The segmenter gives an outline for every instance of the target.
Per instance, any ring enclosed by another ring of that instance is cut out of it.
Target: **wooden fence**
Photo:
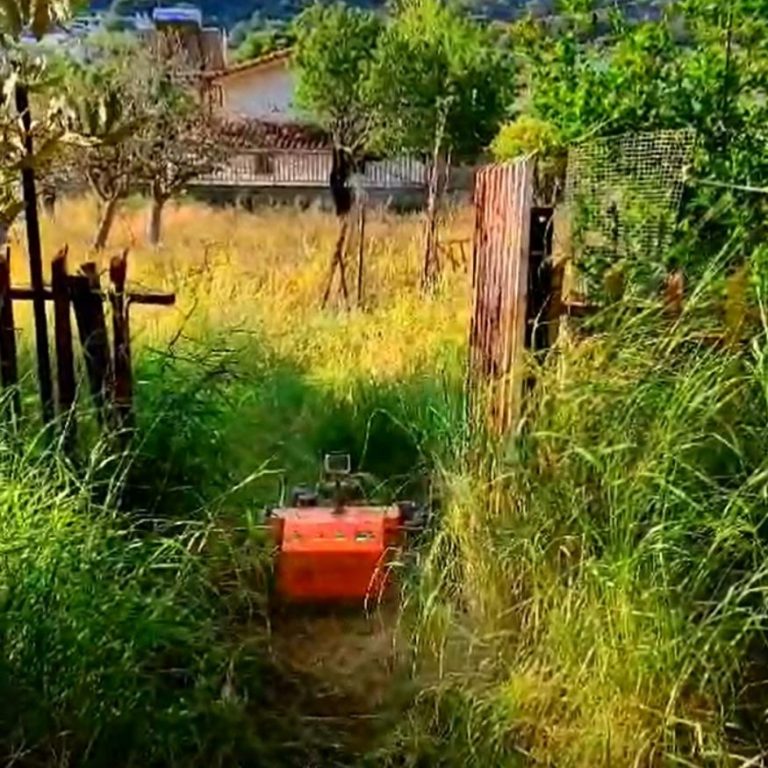
[[[12,286],[9,248],[0,253],[0,382],[11,394],[9,402],[13,418],[18,418],[21,412],[14,304],[18,301],[43,300],[53,302],[55,366],[56,370],[55,406],[66,434],[66,444],[72,446],[75,433],[75,406],[77,390],[72,324],[73,314],[82,349],[85,380],[99,420],[103,426],[123,430],[132,424],[132,380],[130,342],[129,309],[132,304],[169,306],[176,299],[171,293],[137,292],[126,289],[127,251],[112,258],[108,274],[109,286],[103,290],[100,275],[94,262],[83,263],[76,274],[69,274],[67,267],[67,248],[62,248],[51,263],[51,284],[40,289]],[[39,368],[38,374],[44,422],[54,413],[54,389],[49,370],[41,373]],[[112,344],[110,348],[105,301],[111,306]]]
[[[517,420],[524,390],[533,382],[527,372],[526,354],[540,355],[545,353],[556,337],[561,316],[571,310],[562,301],[562,267],[555,267],[553,255],[555,212],[553,208],[534,205],[536,172],[533,162],[521,160],[514,163],[486,166],[477,172],[474,195],[475,227],[473,243],[472,280],[473,303],[470,330],[468,377],[468,397],[472,426],[488,434],[503,435]]]
[[[195,186],[274,187],[328,187],[332,163],[331,150],[251,150],[234,156],[224,165],[212,173],[195,180]],[[367,163],[362,186],[369,189],[420,189],[426,185],[426,170],[424,164],[416,158],[403,157]]]
[[[529,282],[529,260],[534,170],[531,161],[519,161],[511,164],[485,166],[476,173],[474,197],[475,225],[473,248],[472,281],[473,302],[470,331],[468,385],[470,416],[475,426],[483,425],[494,433],[502,433],[508,429],[519,406],[522,389],[522,366],[526,335],[527,302]]]

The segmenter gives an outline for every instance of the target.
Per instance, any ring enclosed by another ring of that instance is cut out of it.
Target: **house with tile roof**
[[[206,107],[219,120],[222,139],[235,150],[230,162],[200,182],[211,186],[232,187],[244,190],[264,189],[283,190],[283,198],[292,189],[320,193],[327,193],[332,163],[332,142],[330,136],[314,123],[311,116],[300,109],[295,100],[296,76],[291,66],[291,49],[284,49],[244,62],[231,64],[219,70],[204,73]],[[391,158],[367,163],[359,181],[369,192],[387,195],[421,192],[425,185],[425,165],[416,158]]]

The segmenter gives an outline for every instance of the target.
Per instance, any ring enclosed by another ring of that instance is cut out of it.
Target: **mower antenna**
[[[342,478],[350,476],[351,470],[351,458],[349,454],[339,453],[330,453],[325,455],[324,460],[324,469],[326,474],[334,483],[334,510],[336,514],[341,514],[344,509],[344,500],[342,490]]]

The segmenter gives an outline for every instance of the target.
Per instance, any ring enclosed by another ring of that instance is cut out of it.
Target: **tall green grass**
[[[559,766],[758,765],[766,751],[766,629],[768,625],[768,340],[762,328],[740,344],[713,343],[711,331],[723,322],[716,288],[710,281],[694,289],[684,317],[672,322],[654,302],[642,309],[619,304],[607,309],[585,329],[563,335],[547,362],[536,371],[537,383],[514,437],[490,453],[490,470],[452,468],[445,473],[450,501],[432,544],[423,554],[422,576],[410,595],[410,627],[424,692],[396,737],[389,758],[394,765],[470,766],[547,764]]]
[[[29,314],[19,306],[25,419],[17,432],[0,419],[0,639],[0,763],[27,766],[359,765],[368,727],[349,744],[344,724],[304,715],[313,682],[288,673],[272,630],[268,593],[271,553],[260,515],[265,505],[276,503],[290,486],[317,480],[324,451],[350,451],[355,466],[377,477],[376,498],[427,497],[434,466],[453,452],[461,435],[465,276],[450,272],[433,300],[418,294],[419,221],[378,211],[370,216],[366,311],[320,311],[318,306],[337,229],[335,218],[317,212],[267,211],[254,215],[183,204],[169,214],[166,243],[158,250],[142,249],[134,235],[143,227],[141,212],[125,212],[114,239],[130,249],[133,283],[176,291],[175,309],[133,308],[132,319],[137,427],[127,451],[108,438],[99,444],[84,385],[78,415],[79,450],[71,462],[63,458],[52,433],[39,434]],[[45,224],[44,239],[51,252],[67,241],[75,262],[85,259],[94,214],[88,200],[64,202],[64,215]],[[27,282],[20,248],[13,260],[16,283]]]
[[[303,681],[287,678],[272,656],[268,602],[270,548],[259,518],[265,505],[277,502],[287,486],[316,480],[324,451],[350,450],[356,466],[377,476],[379,498],[427,495],[430,471],[461,413],[460,378],[450,349],[441,368],[414,371],[410,379],[378,381],[370,376],[318,379],[303,361],[281,357],[261,334],[209,330],[165,348],[140,350],[136,360],[138,426],[128,451],[116,454],[111,440],[82,451],[72,465],[62,457],[55,439],[33,433],[34,419],[19,432],[0,427],[0,524],[3,544],[0,565],[0,762],[24,765],[185,765],[355,765],[359,757],[348,752],[338,731],[302,720]]]

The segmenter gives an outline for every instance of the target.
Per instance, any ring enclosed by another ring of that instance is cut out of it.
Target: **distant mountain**
[[[111,8],[121,15],[130,16],[137,12],[149,12],[158,5],[167,6],[193,5],[201,9],[206,24],[225,28],[236,33],[233,43],[238,45],[247,30],[272,25],[285,25],[314,0],[198,0],[191,2],[164,0],[91,0],[91,11],[105,11]],[[556,6],[556,0],[460,0],[477,16],[499,21],[510,21],[528,11],[540,16],[550,15]],[[658,15],[669,0],[602,0],[597,4],[606,7],[621,7],[630,18],[646,18]],[[371,9],[382,8],[388,0],[346,0],[350,5]]]
[[[221,26],[231,29],[240,22],[258,21],[267,22],[287,22],[302,11],[313,0],[200,0],[193,4],[200,7],[206,24]],[[482,0],[472,4],[475,11],[480,15],[499,20],[508,20],[519,14],[522,9],[532,5],[538,10],[552,5],[553,0]],[[113,8],[123,15],[131,15],[135,12],[148,12],[158,5],[179,5],[188,3],[157,2],[156,0],[91,0],[91,11],[104,11]],[[386,0],[349,0],[350,5],[367,8],[379,8],[385,5]]]

